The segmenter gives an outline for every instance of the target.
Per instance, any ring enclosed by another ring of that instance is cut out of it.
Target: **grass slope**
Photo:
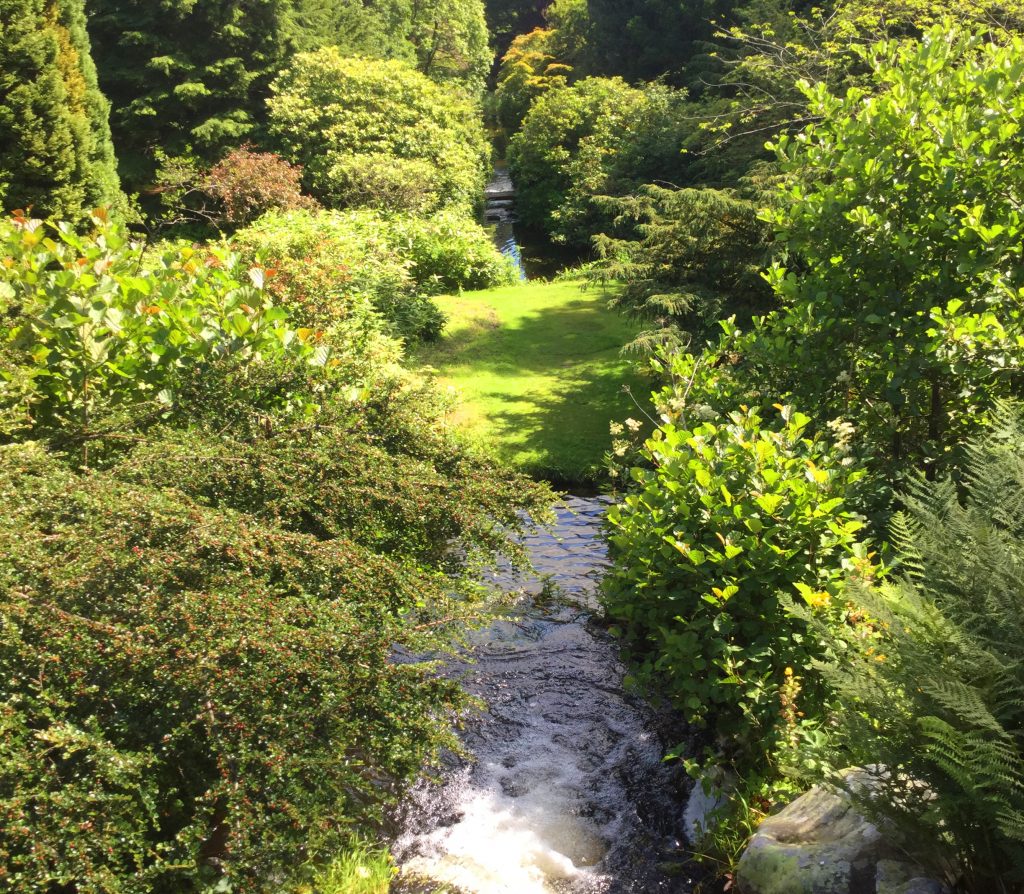
[[[441,298],[437,301],[450,320],[443,339],[419,350],[416,360],[457,390],[461,402],[454,420],[469,432],[472,438],[522,470],[566,484],[599,478],[603,456],[610,446],[609,423],[639,413],[622,386],[627,383],[642,403],[651,386],[634,372],[620,349],[638,333],[636,325],[608,307],[608,295],[595,288],[582,291],[578,282],[532,283]]]

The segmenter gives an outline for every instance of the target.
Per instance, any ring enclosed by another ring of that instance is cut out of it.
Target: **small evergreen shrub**
[[[673,189],[647,184],[635,195],[602,202],[614,214],[616,224],[636,231],[632,239],[618,239],[603,234],[593,239],[600,260],[587,275],[597,281],[612,280],[623,284],[615,299],[618,306],[654,325],[638,345],[679,340],[686,332],[702,337],[722,318],[735,315],[746,319],[767,309],[771,293],[762,275],[769,256],[770,229],[759,217],[759,206],[737,191],[712,189]]]

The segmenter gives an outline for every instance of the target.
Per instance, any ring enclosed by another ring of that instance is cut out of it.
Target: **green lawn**
[[[442,341],[420,348],[415,359],[424,367],[435,370],[442,383],[454,386],[461,400],[455,419],[476,440],[525,471],[565,483],[583,482],[600,476],[603,455],[610,447],[609,422],[640,414],[622,386],[628,384],[639,401],[644,404],[651,385],[632,371],[632,362],[621,355],[621,348],[639,331],[636,325],[608,307],[608,295],[594,287],[583,292],[578,284],[559,282],[521,285],[440,298],[439,304],[450,320]]]

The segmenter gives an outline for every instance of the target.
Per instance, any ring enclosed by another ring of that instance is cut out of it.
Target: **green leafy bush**
[[[311,336],[305,338],[287,325],[287,311],[273,304],[263,286],[263,271],[243,265],[239,257],[216,245],[199,251],[184,245],[166,246],[160,257],[143,258],[144,247],[98,216],[93,231],[80,236],[68,223],[49,225],[20,216],[0,222],[0,251],[3,255],[0,302],[6,321],[2,335],[7,364],[0,372],[0,404],[8,435],[29,429],[83,445],[102,435],[114,416],[159,419],[174,405],[176,380],[184,369],[233,357],[262,362],[294,357],[322,367],[330,360],[330,349]]]
[[[675,182],[682,166],[682,131],[687,127],[680,113],[686,95],[657,84],[635,89],[620,79],[588,78],[569,86],[555,86],[547,90],[532,104],[519,132],[510,140],[508,156],[511,172],[519,190],[517,211],[524,222],[551,234],[556,240],[586,246],[591,236],[608,228],[614,216],[594,200],[598,196],[622,196],[653,180]]]
[[[807,633],[807,624],[787,616],[778,595],[799,590],[813,603],[829,604],[835,597],[844,561],[855,561],[865,550],[855,542],[861,523],[843,506],[847,487],[862,475],[838,449],[806,432],[811,419],[784,406],[771,422],[743,406],[721,417],[710,407],[687,407],[684,399],[696,373],[691,357],[678,357],[675,373],[681,385],[661,396],[662,423],[640,450],[644,465],[631,468],[632,489],[607,512],[615,563],[605,582],[604,604],[643,680],[667,694],[692,722],[712,722],[728,749],[756,757],[764,752],[779,722],[778,690],[786,681],[785,668],[802,668],[821,653],[818,641]]]
[[[402,62],[344,58],[334,46],[314,53],[298,54],[272,85],[269,131],[285,158],[304,167],[304,181],[310,192],[328,207],[369,206],[424,213],[451,206],[468,212],[481,200],[489,153],[475,103],[459,90],[439,85]]]
[[[292,40],[299,51],[315,50],[325,46],[337,47],[344,56],[404,60],[435,81],[453,83],[474,93],[481,91],[492,60],[482,0],[366,0],[358,3],[317,0],[293,0],[290,12]]]
[[[866,638],[850,628],[820,626],[820,635],[832,638],[837,660],[821,668],[835,692],[828,757],[833,771],[852,765],[879,768],[872,798],[855,792],[870,812],[886,815],[905,836],[904,847],[960,891],[1017,891],[1024,879],[1024,623],[1024,431],[1017,410],[1002,409],[993,428],[970,444],[962,489],[949,479],[936,483],[918,482],[904,497],[905,510],[894,518],[892,532],[898,555],[897,574],[881,587],[854,580],[847,595],[872,621],[873,635]]]
[[[858,52],[870,71],[869,85],[836,97],[823,85],[804,85],[811,113],[819,120],[796,138],[779,140],[778,151],[788,175],[770,219],[788,249],[790,261],[773,266],[769,279],[785,308],[769,326],[778,342],[777,367],[790,370],[789,387],[797,401],[852,420],[863,442],[892,479],[921,466],[935,472],[955,458],[955,447],[983,425],[994,401],[1020,391],[1024,343],[1020,300],[1024,283],[1021,264],[1022,194],[1019,123],[1024,107],[1020,61],[1024,40],[1016,36],[1001,45],[947,23],[928,30],[920,41],[880,43]]]
[[[393,333],[409,338],[433,339],[439,335],[445,319],[428,296],[470,288],[483,288],[516,282],[515,272],[507,259],[498,252],[484,229],[457,212],[444,212],[427,219],[364,210],[341,213],[269,215],[233,237],[237,247],[276,272],[268,282],[268,289],[292,309],[305,325],[318,326],[359,314],[370,306],[390,324]]]

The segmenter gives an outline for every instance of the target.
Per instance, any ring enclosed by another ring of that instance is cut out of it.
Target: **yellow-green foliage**
[[[445,292],[502,285],[516,281],[516,273],[510,261],[499,252],[485,229],[459,211],[443,211],[424,219],[414,215],[359,209],[342,212],[270,214],[233,236],[233,241],[253,262],[257,260],[276,272],[268,281],[268,289],[291,308],[305,324],[342,321],[367,304],[380,313],[393,333],[411,340],[437,338],[445,318],[430,297]]]
[[[827,416],[848,418],[877,462],[889,462],[888,475],[922,463],[933,469],[955,459],[955,448],[982,424],[995,398],[1012,394],[1024,363],[1023,268],[1019,265],[1024,181],[1019,160],[1021,119],[1024,114],[1024,38],[999,43],[948,23],[929,30],[920,41],[878,43],[862,53],[870,72],[870,84],[839,97],[822,85],[804,87],[810,110],[821,120],[796,138],[781,138],[776,149],[788,177],[768,218],[788,250],[788,258],[772,267],[768,278],[785,309],[769,321],[765,345],[774,345],[775,363],[802,404],[816,406]]]
[[[346,58],[334,47],[295,56],[272,86],[269,129],[285,157],[305,167],[305,181],[311,193],[329,207],[368,206],[423,212],[452,206],[469,211],[479,199],[490,157],[476,103],[457,88],[438,84],[403,62]]]
[[[778,595],[801,592],[810,604],[828,604],[837,593],[842,565],[865,552],[855,539],[862,525],[844,504],[848,487],[863,475],[828,439],[811,433],[809,417],[783,406],[767,417],[740,405],[720,414],[707,406],[688,402],[692,390],[703,393],[716,371],[687,354],[671,360],[674,385],[657,400],[662,425],[641,446],[638,463],[628,470],[635,488],[608,511],[615,565],[605,580],[604,603],[644,681],[663,690],[693,723],[710,723],[746,762],[760,760],[781,727],[777,693],[787,680],[786,668],[801,668],[824,653],[804,623],[788,617]]]
[[[299,894],[388,894],[391,883],[396,874],[396,869],[387,851],[362,843],[358,843],[330,861],[329,865],[319,873],[310,888],[300,890]]]

